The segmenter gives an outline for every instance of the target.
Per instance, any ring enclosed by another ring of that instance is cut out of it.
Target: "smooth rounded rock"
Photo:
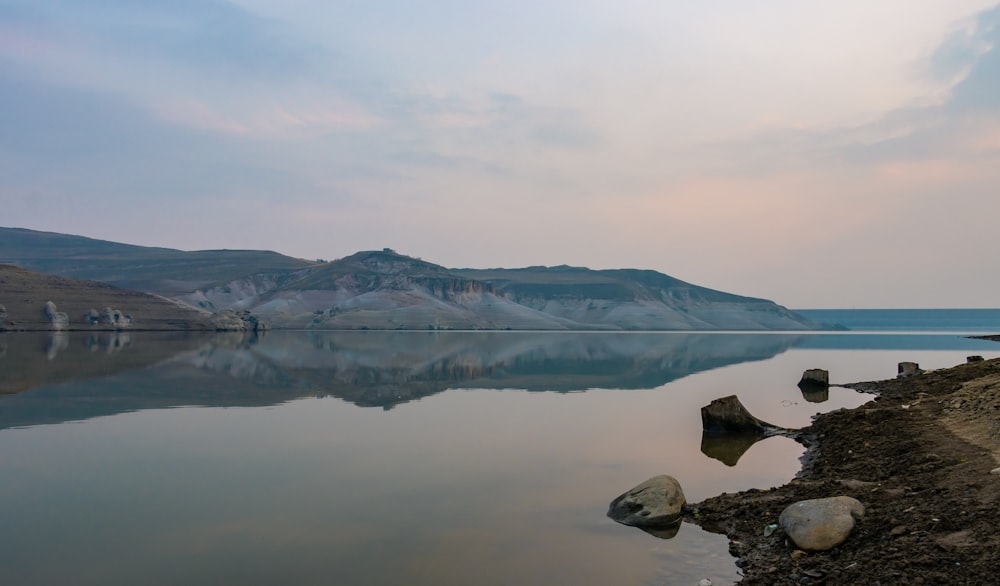
[[[679,523],[682,508],[686,501],[679,482],[669,475],[659,475],[648,480],[619,496],[611,502],[607,515],[612,519],[623,524],[642,528],[663,527]]]
[[[820,551],[831,549],[844,542],[855,526],[855,522],[864,516],[864,506],[856,499],[844,496],[800,501],[786,507],[779,517],[779,524],[791,540],[800,548],[805,550]]]

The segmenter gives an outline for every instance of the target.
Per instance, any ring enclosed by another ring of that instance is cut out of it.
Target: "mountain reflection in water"
[[[9,334],[0,337],[0,344],[7,349],[0,361],[5,393],[18,393],[0,397],[0,429],[84,419],[128,411],[185,406],[266,406],[304,397],[332,396],[359,406],[388,408],[453,388],[522,389],[533,391],[577,392],[592,389],[652,389],[697,372],[743,362],[769,359],[802,341],[803,335],[769,334],[669,333],[377,332],[310,332],[276,331],[261,335],[233,333],[211,335],[148,333],[113,334],[61,333],[55,335]]]

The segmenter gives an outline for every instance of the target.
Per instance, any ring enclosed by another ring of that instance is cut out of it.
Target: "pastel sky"
[[[771,299],[790,307],[999,307],[1000,297],[1000,4],[978,0],[783,0],[694,2],[666,0],[506,0],[502,2],[365,0],[0,0],[0,225],[63,232],[123,242],[188,249],[265,248],[304,258],[338,258],[360,250],[387,247],[451,267],[554,265],[652,268],[696,284]]]

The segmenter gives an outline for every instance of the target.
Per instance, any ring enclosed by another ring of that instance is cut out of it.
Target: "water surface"
[[[678,478],[691,502],[725,491],[781,485],[797,471],[802,446],[780,437],[720,452],[702,442],[699,409],[713,399],[735,393],[754,414],[779,425],[801,427],[818,411],[861,404],[867,397],[839,387],[820,397],[803,395],[795,384],[805,368],[826,367],[836,383],[893,377],[897,361],[914,360],[926,368],[952,366],[972,353],[1000,357],[1000,345],[951,335],[667,334],[399,332],[273,332],[261,337],[230,335],[206,337],[135,333],[120,338],[0,334],[0,380],[14,381],[0,402],[0,582],[98,584],[561,583],[594,584],[730,583],[739,577],[723,538],[686,524],[668,541],[606,519],[609,500],[650,476],[667,472]]]

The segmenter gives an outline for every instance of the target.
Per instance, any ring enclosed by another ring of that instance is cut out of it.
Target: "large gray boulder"
[[[643,528],[661,528],[680,523],[681,509],[686,503],[685,497],[678,481],[670,475],[661,475],[652,478],[624,493],[611,502],[607,515],[612,519],[623,524]]]
[[[779,524],[788,536],[802,550],[824,551],[831,549],[844,542],[854,528],[856,521],[864,517],[864,506],[855,498],[844,496],[800,501],[786,507],[779,516]]]

